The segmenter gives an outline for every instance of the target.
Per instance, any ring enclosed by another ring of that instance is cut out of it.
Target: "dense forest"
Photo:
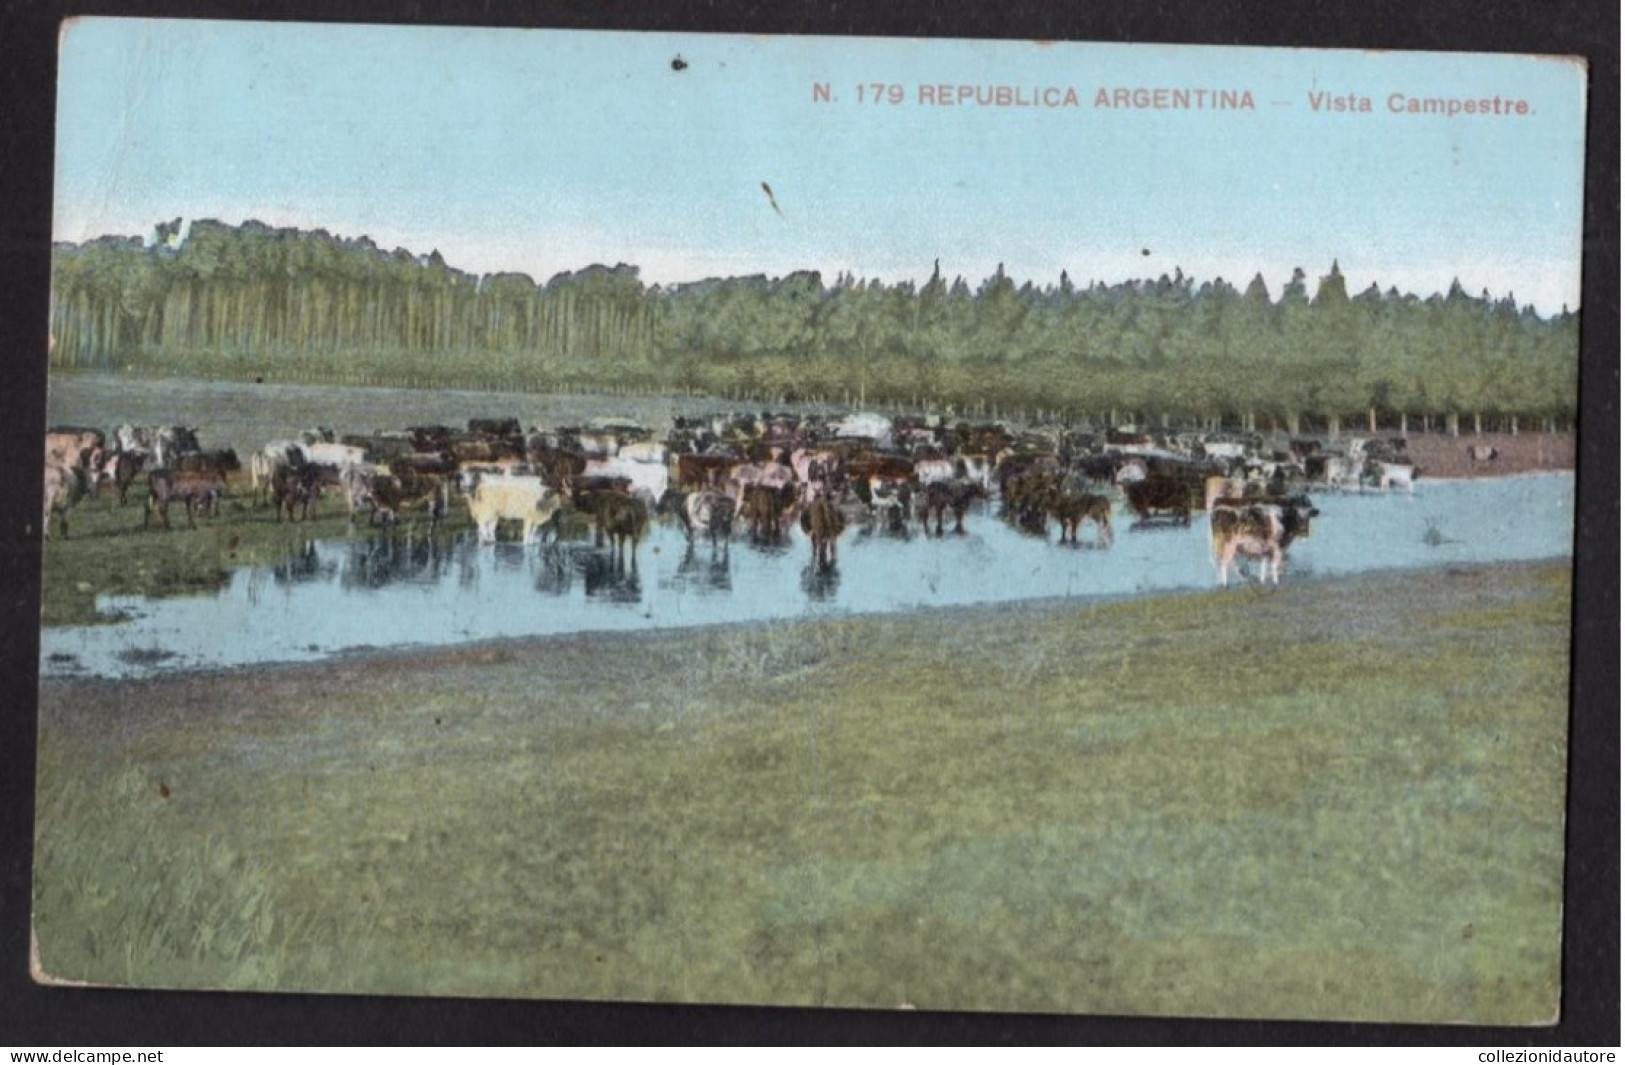
[[[55,246],[51,367],[230,379],[552,391],[686,392],[773,402],[818,401],[1114,421],[1163,419],[1297,431],[1302,424],[1405,428],[1560,428],[1575,416],[1579,316],[1568,310],[1545,317],[1513,300],[1452,290],[1424,298],[1374,286],[1351,296],[1335,261],[1312,290],[1300,269],[1273,300],[1261,275],[1244,288],[1182,276],[1076,287],[1064,272],[1053,284],[1017,283],[1000,269],[974,286],[962,278],[888,284],[842,274],[827,284],[818,272],[716,279],[672,286],[644,285],[635,266],[594,266],[538,283],[522,273],[472,275],[452,267],[436,252],[386,251],[365,237],[199,220],[184,235],[180,220],[159,224],[152,238],[112,237]]]

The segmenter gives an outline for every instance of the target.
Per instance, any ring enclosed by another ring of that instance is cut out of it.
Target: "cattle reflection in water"
[[[231,572],[217,595],[100,600],[131,619],[123,624],[47,628],[42,634],[42,667],[49,673],[68,672],[48,656],[73,654],[77,675],[142,676],[159,671],[317,658],[359,645],[453,644],[472,639],[750,623],[832,613],[897,613],[1063,596],[1115,597],[1210,589],[1218,581],[1208,516],[1199,499],[1191,529],[1165,517],[1152,522],[1155,533],[1119,536],[1113,548],[1090,549],[1091,533],[1081,532],[1079,548],[1057,549],[1058,534],[1035,536],[1000,518],[1000,506],[979,503],[968,513],[965,536],[916,535],[908,543],[874,531],[857,507],[850,508],[834,570],[819,572],[811,544],[798,525],[787,544],[752,545],[744,529],[713,552],[707,537],[693,544],[677,521],[654,522],[637,557],[637,573],[565,534],[564,543],[478,545],[472,533],[421,538],[376,534],[307,545],[290,534],[291,554],[277,566],[251,566]],[[1427,486],[1425,510],[1405,494],[1328,494],[1316,499],[1313,535],[1293,542],[1281,583],[1353,575],[1377,568],[1428,568],[1566,557],[1572,552],[1573,475],[1436,482]],[[221,619],[264,598],[247,634],[224,640]],[[178,656],[158,664],[119,657],[130,650],[158,646]],[[1119,505],[1113,528],[1136,520]]]
[[[295,584],[331,580],[337,568],[336,563],[322,559],[314,540],[304,540],[271,568],[272,581],[279,585]]]
[[[533,586],[538,593],[552,597],[565,597],[569,595],[579,574],[586,598],[615,603],[639,603],[642,599],[642,588],[635,557],[619,556],[609,547],[598,549],[582,544],[556,544],[544,546],[530,558],[529,564],[534,574]]]
[[[330,558],[324,558],[315,540],[302,540],[297,546],[291,547],[283,557],[270,567],[251,567],[246,583],[246,595],[249,602],[256,605],[261,602],[268,583],[288,591],[299,586],[330,582],[338,571],[338,563]]]
[[[642,593],[635,553],[629,562],[619,551],[607,552],[593,551],[581,552],[578,557],[584,580],[584,591],[588,598],[620,603],[637,603],[641,601]]]
[[[352,541],[340,573],[340,585],[347,590],[373,590],[394,584],[436,585],[451,567],[451,551],[436,537],[407,534],[372,536]]]
[[[840,586],[840,571],[834,563],[822,564],[815,560],[802,569],[800,582],[802,590],[811,601],[821,603],[834,602]]]
[[[728,593],[733,587],[729,553],[725,542],[720,551],[713,549],[708,553],[695,551],[694,543],[690,542],[672,575],[661,581],[660,586],[663,590],[678,591],[693,591],[701,594]]]
[[[858,524],[853,535],[856,540],[865,541],[893,541],[901,543],[911,542],[914,538],[914,533],[907,521],[900,517],[901,511],[893,509],[864,514],[864,520]]]
[[[549,596],[560,597],[568,595],[573,584],[573,578],[576,567],[571,554],[587,550],[578,546],[574,547],[554,544],[543,546],[535,561],[535,578],[534,585],[537,592]]]

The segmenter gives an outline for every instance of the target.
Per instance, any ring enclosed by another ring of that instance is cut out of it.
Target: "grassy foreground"
[[[628,636],[560,638],[146,682],[50,681],[43,683],[34,923],[43,971],[61,979],[168,986],[1224,1016],[1539,1023],[1555,1020],[1558,1000],[1570,588],[1567,567],[1537,564],[1396,575],[1080,606],[1054,604]]]

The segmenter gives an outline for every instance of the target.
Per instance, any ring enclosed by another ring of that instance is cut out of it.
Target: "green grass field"
[[[1570,590],[1567,566],[1525,565],[1399,574],[1078,606],[1048,604],[638,635],[555,638],[135,682],[43,682],[34,922],[42,968],[57,979],[164,986],[963,1009],[1532,1024],[1554,1020],[1558,1002]]]

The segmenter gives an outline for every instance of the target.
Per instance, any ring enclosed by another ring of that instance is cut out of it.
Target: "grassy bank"
[[[1090,607],[1043,605],[628,636],[559,638],[133,683],[47,681],[43,686],[35,925],[45,970],[61,978],[156,985],[939,1008],[1533,1023],[1553,1018],[1558,988],[1569,580],[1561,566],[1505,566],[1147,599]]]

